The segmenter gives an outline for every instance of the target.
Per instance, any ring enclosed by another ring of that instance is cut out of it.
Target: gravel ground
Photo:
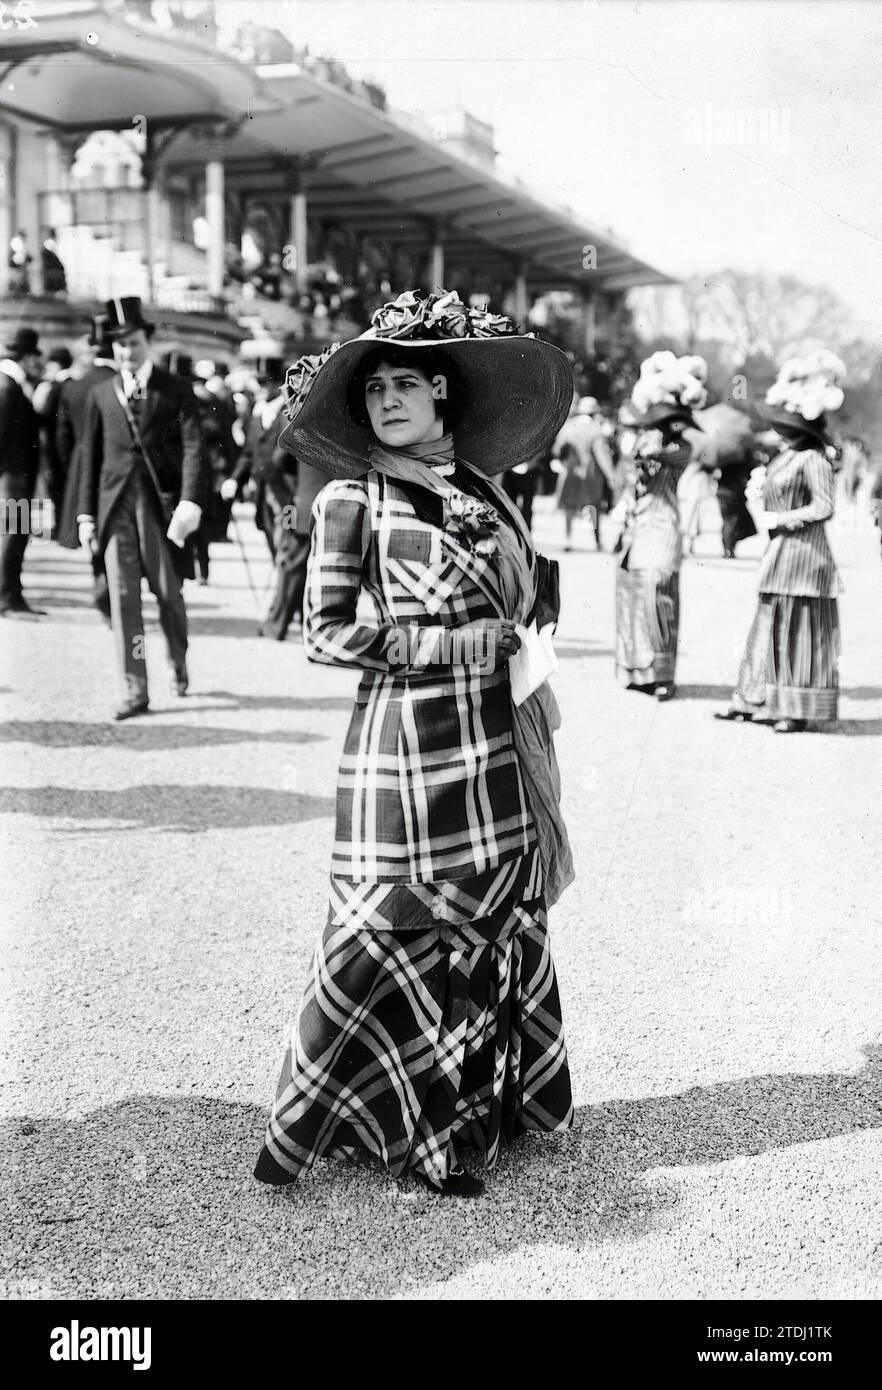
[[[116,696],[109,635],[90,606],[83,559],[41,541],[30,546],[25,585],[49,616],[0,622],[0,818],[4,872],[3,1235],[0,1288],[9,1297],[319,1297],[870,1298],[882,1290],[882,1112],[879,757],[882,734],[882,577],[877,534],[846,510],[832,533],[844,576],[841,726],[834,732],[779,739],[766,729],[716,723],[752,613],[757,554],[725,563],[711,533],[684,567],[679,699],[664,706],[615,686],[612,667],[614,559],[585,548],[563,556],[559,754],[579,877],[550,918],[578,1113],[569,1135],[526,1140],[499,1163],[482,1202],[451,1203],[366,1168],[324,1164],[294,1188],[268,1192],[250,1179],[291,1020],[324,916],[336,768],[356,678],[306,663],[298,640],[274,644],[255,638],[254,602],[235,546],[215,547],[211,587],[190,586],[192,696],[180,702],[166,693],[161,635],[152,620],[148,636],[154,714],[124,726],[107,722]],[[544,550],[560,553],[560,521],[543,507],[535,529]],[[267,573],[262,539],[243,521],[253,569],[261,586]]]

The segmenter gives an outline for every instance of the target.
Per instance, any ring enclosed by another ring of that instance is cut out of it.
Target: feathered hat
[[[680,420],[694,428],[702,428],[693,416],[693,410],[702,408],[707,400],[707,364],[702,357],[695,355],[678,357],[671,351],[657,351],[642,362],[639,378],[633,389],[631,400],[640,417],[636,423],[640,428],[657,428],[665,422]]]
[[[416,354],[429,348],[444,353],[460,377],[461,391],[453,433],[456,451],[475,467],[491,476],[533,458],[553,440],[567,416],[573,396],[572,368],[563,352],[531,335],[521,335],[509,318],[464,305],[456,293],[439,290],[423,298],[409,290],[375,312],[369,329],[358,338],[328,347],[321,355],[301,357],[288,371],[286,381],[288,423],[278,442],[298,458],[336,477],[360,477],[369,470],[368,447],[376,440],[369,426],[355,419],[348,402],[350,382],[365,357],[386,343]]]
[[[844,401],[843,387],[847,373],[845,365],[832,351],[819,349],[801,357],[790,358],[782,364],[775,382],[766,393],[765,402],[770,409],[764,412],[769,424],[785,433],[810,436],[825,448],[830,442],[826,432],[826,414],[840,409]]]

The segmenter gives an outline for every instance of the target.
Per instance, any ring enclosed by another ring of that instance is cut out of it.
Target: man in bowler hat
[[[37,333],[29,327],[19,327],[0,361],[0,615],[23,614],[39,616],[44,610],[31,608],[22,593],[21,572],[31,528],[30,508],[40,461],[40,430],[38,417],[32,404],[33,388],[43,377],[43,361]]]
[[[110,598],[111,619],[124,695],[114,717],[121,720],[144,713],[149,707],[140,582],[144,574],[158,602],[160,623],[168,647],[172,692],[182,697],[187,691],[187,621],[181,581],[192,574],[192,554],[186,540],[198,528],[207,491],[196,403],[187,383],[154,365],[148,349],[154,326],[145,320],[139,297],[127,297],[106,302],[107,328],[119,374],[95,385],[88,398],[77,523],[81,545],[104,557]]]

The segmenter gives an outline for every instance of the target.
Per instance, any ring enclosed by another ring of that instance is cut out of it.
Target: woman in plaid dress
[[[281,443],[334,478],[316,498],[305,604],[305,643],[309,659],[363,671],[340,766],[328,917],[288,1048],[256,1175],[265,1183],[289,1183],[321,1157],[373,1156],[395,1177],[412,1172],[440,1194],[478,1196],[484,1184],[462,1167],[463,1149],[476,1149],[492,1168],[503,1145],[525,1130],[561,1130],[573,1121],[558,990],[547,938],[546,911],[572,876],[552,742],[558,712],[547,684],[514,707],[507,664],[521,643],[514,626],[529,621],[540,602],[537,557],[517,510],[490,477],[546,448],[566,413],[573,385],[564,355],[534,339],[519,337],[507,319],[463,307],[454,296],[403,297],[376,313],[370,333],[319,359],[302,359],[289,374],[293,414]],[[356,605],[367,593],[377,621],[359,622]]]
[[[769,536],[769,545],[760,566],[758,607],[747,639],[729,709],[714,716],[725,720],[771,722],[776,732],[787,733],[804,730],[808,722],[832,724],[838,716],[838,669],[840,642],[838,610],[839,576],[824,524],[834,513],[835,474],[827,457],[826,412],[839,408],[843,401],[844,364],[830,352],[821,349],[805,358],[786,361],[767,396],[768,418],[781,443],[781,450],[754,485],[753,492],[762,496],[761,524]]]

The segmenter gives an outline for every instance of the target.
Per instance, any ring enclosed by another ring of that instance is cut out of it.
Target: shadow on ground
[[[249,695],[223,690],[209,690],[201,693],[207,698],[226,699],[242,709],[277,709],[300,710],[352,710],[355,695],[339,696],[318,695],[307,697],[276,695]]]
[[[244,828],[273,825],[292,825],[333,815],[335,799],[298,792],[243,786],[196,783],[180,785],[148,784],[116,790],[88,789],[49,786],[37,788],[0,788],[0,813],[13,813],[83,822],[96,821],[102,824],[55,827],[55,833],[106,833],[108,821],[123,830],[151,829],[192,833],[219,828]]]
[[[295,730],[262,730],[235,729],[206,725],[179,725],[155,722],[146,719],[137,723],[98,723],[56,720],[12,720],[0,723],[0,743],[32,743],[42,747],[119,747],[134,751],[175,751],[190,748],[236,744],[250,742],[296,745],[324,741],[324,735]]]
[[[320,1162],[309,1176],[284,1189],[265,1189],[249,1178],[262,1138],[267,1113],[258,1107],[209,1098],[143,1097],[101,1108],[80,1119],[22,1118],[5,1122],[3,1183],[9,1187],[2,1267],[7,1296],[53,1297],[370,1298],[417,1290],[533,1244],[580,1248],[610,1240],[632,1240],[677,1221],[677,1192],[661,1173],[646,1181],[647,1170],[711,1164],[879,1127],[882,1048],[864,1048],[868,1062],[857,1074],[767,1075],[696,1088],[673,1095],[581,1107],[572,1133],[556,1136],[528,1136],[502,1158],[480,1202],[458,1202],[435,1198],[411,1180],[397,1184],[370,1168]]]
[[[615,652],[612,648],[600,646],[595,642],[587,640],[572,639],[568,641],[555,641],[554,646],[555,655],[560,659],[571,659],[597,657],[613,657]]]

